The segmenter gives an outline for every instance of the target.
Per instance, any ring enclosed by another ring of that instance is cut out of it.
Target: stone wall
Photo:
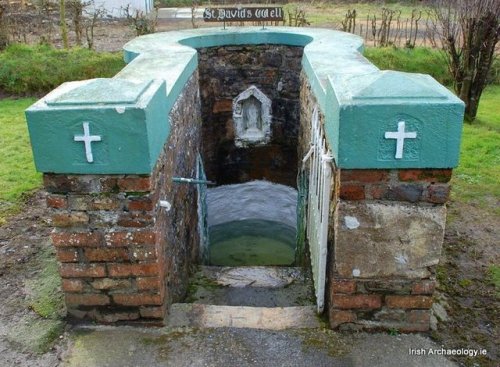
[[[450,188],[448,183],[453,172],[449,169],[404,169],[398,170],[366,169],[352,170],[334,168],[333,182],[330,205],[330,218],[328,246],[326,300],[328,317],[332,328],[355,330],[381,330],[396,329],[402,332],[425,331],[429,330],[430,310],[435,284],[435,266],[438,262],[444,235],[446,213],[445,204],[448,199]],[[299,157],[305,156],[310,145],[310,127],[313,109],[317,103],[306,76],[301,73],[301,121],[299,137]]]
[[[299,127],[299,78],[303,48],[280,45],[247,45],[245,46],[229,46],[198,49],[199,61],[200,85],[202,97],[203,133],[203,158],[208,179],[213,180],[220,184],[230,184],[263,179],[290,186],[296,186],[297,164],[297,139]],[[267,145],[247,148],[236,148],[234,141],[235,137],[232,112],[233,99],[252,85],[261,90],[272,102],[271,140]]]
[[[429,330],[430,312],[435,284],[435,267],[439,261],[443,241],[447,210],[443,204],[448,200],[451,170],[407,169],[403,170],[340,170],[340,198],[336,218],[334,251],[329,260],[329,270],[330,282],[328,299],[329,305],[329,318],[331,326],[343,329],[372,329],[379,330],[396,329],[403,332],[424,331]]]
[[[137,320],[162,323],[168,304],[180,300],[185,294],[190,267],[197,261],[198,239],[196,201],[196,186],[172,183],[172,176],[194,177],[196,170],[196,156],[200,146],[201,117],[198,78],[196,73],[191,78],[169,115],[172,127],[170,136],[152,174],[148,176],[126,175],[74,175],[44,174],[44,186],[49,193],[47,200],[55,229],[51,236],[60,264],[60,273],[69,315],[104,322],[128,321]],[[159,200],[167,200],[172,204],[169,211],[159,206]]]

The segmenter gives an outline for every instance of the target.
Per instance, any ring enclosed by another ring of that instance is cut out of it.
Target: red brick
[[[161,280],[159,276],[154,276],[156,277],[141,277],[136,279],[136,281],[137,289],[142,290],[160,290],[162,286],[162,284]]]
[[[106,192],[116,192],[118,189],[118,177],[114,176],[105,176],[99,178],[99,182],[101,187],[101,192],[105,193]]]
[[[128,204],[128,210],[131,211],[150,211],[154,209],[154,204],[150,198],[137,198],[139,199],[130,200]]]
[[[117,222],[118,226],[127,227],[135,227],[137,228],[151,226],[154,222],[153,218],[150,214],[136,213],[128,213],[120,215]]]
[[[412,286],[412,290],[411,293],[417,295],[431,295],[433,294],[435,289],[436,283],[434,280],[423,280],[421,281],[416,283]]]
[[[62,290],[65,292],[79,292],[83,291],[83,283],[81,280],[77,279],[63,279],[62,282]]]
[[[47,206],[51,208],[58,209],[66,209],[68,205],[68,202],[66,197],[61,195],[48,195],[46,199]]]
[[[145,264],[108,264],[108,269],[110,277],[118,277],[141,276],[158,276],[160,272],[160,268],[158,263],[149,263]]]
[[[437,182],[446,183],[451,179],[452,173],[452,169],[410,169],[406,170],[399,170],[398,176],[401,181],[414,181]]]
[[[365,195],[364,186],[355,184],[341,184],[340,191],[340,198],[344,200],[363,200],[365,199]]]
[[[136,247],[132,248],[130,252],[130,256],[131,260],[140,261],[155,260],[158,258],[156,248],[155,246],[151,245],[152,246]]]
[[[431,185],[427,188],[427,201],[433,203],[438,204],[442,204],[446,203],[449,199],[450,190],[450,186],[448,184],[434,185],[435,184]]]
[[[332,307],[336,308],[345,309],[373,309],[380,308],[382,303],[381,295],[369,295],[363,294],[355,295],[333,294],[332,297]]]
[[[91,205],[90,206],[92,210],[115,210],[119,208],[120,203],[118,199],[107,197],[98,197],[100,198],[95,198],[91,201]]]
[[[73,212],[75,213],[56,214],[52,216],[52,222],[53,226],[58,227],[84,226],[88,224],[89,218],[87,214],[82,212]]]
[[[126,177],[118,179],[118,186],[120,191],[125,192],[146,192],[152,190],[152,181],[150,176],[145,177]]]
[[[84,253],[86,259],[90,262],[98,262],[119,261],[125,261],[129,260],[128,250],[124,248],[87,248]]]
[[[82,233],[68,232],[56,232],[51,234],[52,242],[56,247],[96,247],[102,245],[103,241],[103,237],[101,233],[97,232],[86,232]]]
[[[106,270],[104,264],[84,264],[68,263],[60,264],[60,273],[61,277],[66,278],[71,278],[94,277],[104,277],[106,274]]]
[[[393,295],[395,296],[386,296],[385,299],[386,305],[390,308],[415,309],[427,309],[431,307],[433,302],[431,297],[425,296],[399,296]]]
[[[82,292],[84,288],[84,284],[81,280],[75,279],[62,279],[62,290],[65,292]]]
[[[329,320],[331,328],[336,328],[340,325],[344,323],[350,323],[355,322],[357,318],[355,313],[350,311],[336,310],[330,310],[329,316]]]
[[[369,188],[369,192],[372,199],[379,200],[383,199],[385,196],[387,192],[387,186],[385,185],[371,185]]]
[[[165,307],[161,306],[159,307],[140,307],[140,313],[141,317],[146,318],[163,319],[165,316],[166,312]]]
[[[61,193],[65,193],[75,191],[76,186],[75,179],[65,175],[47,174],[43,174],[43,182],[45,189],[49,192]]]
[[[160,305],[164,302],[160,294],[138,293],[133,294],[113,294],[112,297],[115,304],[126,306],[131,306],[152,305]]]
[[[356,282],[351,280],[347,280],[335,279],[336,280],[332,280],[332,292],[335,293],[341,293],[348,294],[355,293],[356,289]]]
[[[98,306],[107,305],[111,302],[108,296],[103,294],[65,294],[65,301],[68,306]]]
[[[231,99],[222,99],[224,100],[219,100],[215,101],[213,108],[213,113],[226,112],[232,112],[233,102]]]
[[[156,240],[156,233],[152,231],[138,231],[134,232],[112,232],[105,235],[106,243],[109,246],[118,246],[141,245],[151,245],[155,244]]]
[[[341,170],[340,175],[341,182],[346,182],[350,181],[366,183],[371,183],[384,182],[388,181],[389,177],[389,170],[365,169],[360,169],[358,170]]]
[[[61,262],[65,263],[78,262],[79,258],[77,249],[63,248],[57,248],[56,251],[56,256],[58,261]]]

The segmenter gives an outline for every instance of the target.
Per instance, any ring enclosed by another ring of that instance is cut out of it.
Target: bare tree
[[[435,17],[435,32],[439,36],[442,46],[446,53],[450,71],[454,79],[454,87],[457,94],[466,104],[465,115],[470,122],[475,119],[481,95],[487,84],[490,71],[495,55],[495,48],[499,40],[500,30],[499,18],[500,14],[500,0],[434,0],[433,9]]]

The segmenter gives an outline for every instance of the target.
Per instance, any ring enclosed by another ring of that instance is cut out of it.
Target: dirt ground
[[[491,282],[487,267],[500,264],[500,217],[492,210],[500,204],[495,198],[486,208],[477,205],[451,202],[448,209],[449,217],[443,252],[437,275],[440,283],[436,299],[442,307],[436,310],[439,321],[436,330],[431,333],[432,338],[448,348],[485,348],[488,352],[486,357],[470,359],[459,357],[454,360],[462,366],[497,366],[500,359],[500,309],[499,294]],[[69,326],[64,324],[61,311],[56,316],[41,317],[32,306],[33,294],[37,279],[46,277],[44,271],[51,256],[51,249],[48,240],[50,228],[44,216],[45,206],[44,192],[39,191],[28,199],[22,211],[8,220],[0,229],[0,366],[19,366],[23,367],[44,366],[58,366],[65,350]],[[123,22],[111,21],[96,29],[96,50],[119,51],[125,42],[134,37],[134,31]],[[163,31],[193,27],[190,20],[160,20],[157,29]]]

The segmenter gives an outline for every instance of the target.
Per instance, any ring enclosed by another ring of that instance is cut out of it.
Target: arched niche
[[[271,137],[271,100],[255,86],[251,86],[246,90],[238,95],[233,101],[233,118],[235,130],[235,145],[238,147],[244,147],[258,145],[263,145],[269,142]]]

